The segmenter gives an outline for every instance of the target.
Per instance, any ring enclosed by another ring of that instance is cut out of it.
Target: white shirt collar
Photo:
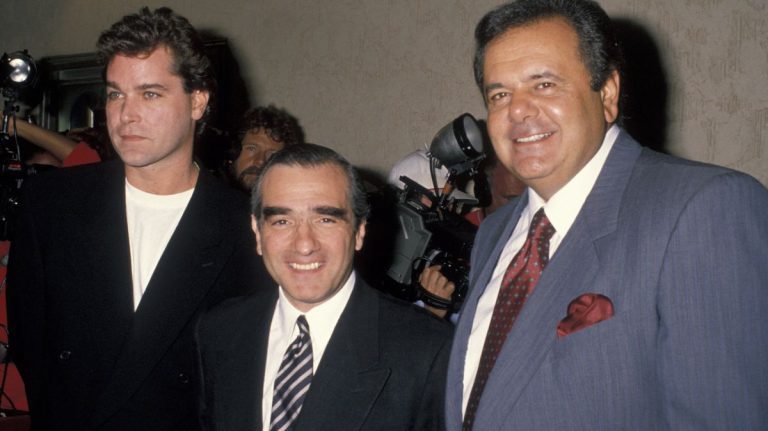
[[[532,189],[528,187],[529,197],[528,205],[521,216],[529,220],[523,225],[527,227],[538,208],[544,207],[546,214],[556,231],[556,235],[560,241],[566,235],[576,218],[593,187],[615,142],[620,130],[618,126],[612,125],[606,133],[603,142],[594,156],[577,174],[548,200],[547,202]],[[554,249],[550,243],[550,254],[554,253]]]
[[[289,334],[283,339],[292,340],[298,335],[296,321],[299,316],[303,314],[306,318],[308,323],[313,352],[313,365],[316,370],[337,323],[348,302],[354,287],[356,279],[354,270],[339,291],[329,299],[306,312],[302,312],[294,307],[288,300],[282,286],[279,289],[279,296],[274,317],[276,321],[281,334]]]

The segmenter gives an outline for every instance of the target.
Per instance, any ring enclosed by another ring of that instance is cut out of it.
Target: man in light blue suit
[[[447,380],[446,417],[448,430],[737,430],[768,429],[768,290],[768,192],[756,179],[728,169],[679,159],[642,148],[618,126],[621,56],[608,17],[598,4],[584,0],[521,0],[501,6],[484,17],[476,29],[475,77],[487,105],[489,134],[500,161],[529,186],[524,194],[483,221],[472,254],[471,286],[456,331]],[[556,231],[549,240],[537,238],[532,225],[530,237],[539,242],[541,276],[522,291],[522,309],[513,316],[497,299],[509,286],[507,268],[518,253],[534,261],[539,255],[524,246],[532,218],[542,208],[545,222]],[[511,321],[511,328],[499,333],[497,321]]]

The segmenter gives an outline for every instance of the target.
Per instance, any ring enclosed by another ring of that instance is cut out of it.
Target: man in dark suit
[[[224,298],[241,294],[258,281],[256,247],[248,237],[248,206],[238,194],[203,171],[191,160],[196,124],[205,114],[212,87],[210,65],[196,32],[186,20],[165,7],[151,12],[147,9],[125,17],[100,36],[97,50],[104,63],[107,90],[106,111],[109,134],[121,161],[64,170],[30,179],[25,187],[17,234],[13,240],[9,272],[9,307],[12,351],[26,385],[34,430],[193,430],[198,428],[193,328],[198,314]]]
[[[454,338],[447,380],[446,420],[448,430],[606,430],[629,429],[643,430],[766,429],[768,425],[768,329],[761,323],[768,305],[768,191],[753,178],[731,170],[675,158],[642,148],[619,126],[620,54],[607,14],[595,3],[587,0],[520,0],[501,6],[481,19],[476,31],[475,75],[488,109],[489,134],[500,161],[528,185],[526,193],[485,219],[476,238],[468,294]]]
[[[356,276],[352,268],[355,251],[362,247],[368,210],[365,194],[354,167],[330,149],[310,144],[296,144],[278,152],[267,162],[254,190],[252,227],[267,269],[279,285],[265,293],[229,300],[204,316],[197,331],[203,378],[203,422],[209,430],[430,430],[441,429],[445,369],[450,330],[447,324],[410,304],[403,303],[375,291]]]

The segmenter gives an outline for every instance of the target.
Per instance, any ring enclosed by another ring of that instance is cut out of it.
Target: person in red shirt
[[[108,145],[104,145],[99,138],[98,132],[94,129],[83,129],[70,131],[65,135],[55,132],[25,121],[13,121],[11,127],[18,136],[47,151],[61,163],[61,167],[67,167],[99,162],[109,157],[105,157],[110,150]],[[97,149],[102,149],[101,155]]]

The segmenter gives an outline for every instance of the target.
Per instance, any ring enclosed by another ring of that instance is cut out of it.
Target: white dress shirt
[[[288,300],[281,285],[279,289],[279,296],[271,322],[265,368],[262,402],[262,422],[264,431],[269,431],[274,385],[283,357],[288,347],[300,333],[296,323],[298,316],[303,315],[307,319],[312,347],[313,375],[317,369],[337,323],[348,302],[354,287],[356,277],[353,271],[341,289],[332,297],[304,313],[294,307]]]
[[[483,348],[504,273],[514,257],[524,244],[534,214],[542,207],[556,231],[550,241],[550,259],[554,254],[576,218],[595,183],[619,132],[619,128],[614,125],[606,133],[603,143],[590,161],[565,185],[546,201],[530,188],[528,188],[528,204],[523,210],[515,228],[502,251],[491,278],[479,300],[470,335],[464,364],[463,385],[462,415],[466,408],[475,379]],[[556,328],[552,328],[553,334]]]

